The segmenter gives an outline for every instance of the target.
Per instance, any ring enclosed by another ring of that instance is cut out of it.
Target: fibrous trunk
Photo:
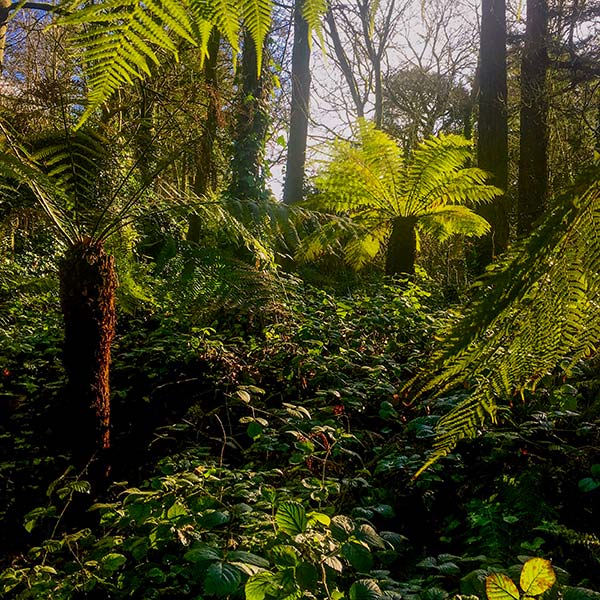
[[[388,249],[386,259],[386,275],[391,276],[403,274],[414,274],[417,241],[416,238],[416,217],[401,217],[394,218],[392,225],[392,230],[388,244]]]
[[[111,343],[114,337],[116,320],[115,305],[115,293],[117,282],[113,257],[107,255],[101,243],[90,239],[78,242],[69,248],[60,266],[60,281],[61,303],[64,320],[65,335],[63,360],[68,379],[67,400],[70,424],[69,431],[75,462],[86,463],[96,453],[105,454],[110,445],[110,402],[109,369],[111,358]]]

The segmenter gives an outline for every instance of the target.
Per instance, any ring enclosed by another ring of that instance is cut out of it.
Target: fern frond
[[[423,140],[414,151],[403,182],[403,195],[406,199],[406,214],[417,214],[428,203],[438,203],[445,186],[464,166],[471,156],[472,148],[471,142],[462,136],[449,134]],[[473,172],[471,176],[475,177],[477,173]]]
[[[80,27],[80,31],[74,38],[75,47],[80,49],[90,89],[86,108],[80,121],[80,125],[119,88],[150,76],[151,65],[159,63],[157,51],[161,50],[178,59],[178,41],[184,40],[199,47],[202,60],[207,56],[209,39],[213,27],[217,28],[232,47],[234,57],[239,49],[239,36],[242,22],[256,45],[259,71],[261,62],[263,43],[270,26],[271,18],[272,0],[208,0],[105,0],[98,3],[82,5],[76,0],[67,3],[70,13],[58,19],[58,23]]]
[[[152,46],[168,51],[172,55],[177,56],[177,46],[172,37],[184,38],[191,43],[196,43],[192,37],[192,27],[186,3],[170,0],[163,2],[152,0],[110,0],[97,4],[87,4],[83,7],[77,6],[74,12],[59,19],[60,23],[79,26],[84,29],[74,38],[75,46],[83,51],[82,57],[89,80],[88,104],[81,122],[120,87],[150,74],[150,63],[158,63],[158,58]]]
[[[567,359],[571,365],[598,352],[600,345],[600,181],[596,181],[589,189],[555,211],[532,237],[500,268],[492,271],[481,281],[482,293],[476,295],[463,318],[450,329],[443,343],[424,372],[409,383],[404,391],[417,399],[428,393],[437,398],[446,391],[460,384],[473,386],[471,396],[439,421],[433,452],[427,463],[419,472],[451,451],[458,440],[473,436],[488,415],[494,419],[497,403],[534,386],[541,378]]]
[[[390,234],[390,225],[388,221],[381,221],[363,232],[359,230],[356,233],[350,240],[346,242],[344,249],[344,258],[346,263],[355,270],[359,271],[372,261],[381,251],[385,247],[385,243]]]
[[[256,46],[257,68],[257,73],[260,77],[262,66],[262,60],[264,41],[269,30],[271,21],[271,13],[273,5],[272,0],[242,0],[241,5],[242,17],[244,26],[249,33]]]
[[[80,233],[72,222],[68,213],[64,207],[68,199],[62,188],[51,178],[41,171],[25,150],[12,144],[9,152],[0,150],[0,175],[26,185],[33,193],[42,209],[66,242],[71,243],[80,238]],[[10,140],[5,129],[0,125],[6,137]]]
[[[434,210],[424,215],[418,220],[417,225],[419,229],[432,235],[438,240],[443,242],[453,235],[461,235],[469,237],[476,237],[484,235],[490,231],[490,225],[485,219],[465,206],[454,205],[452,206],[444,206]]]
[[[315,32],[319,40],[321,46],[323,49],[325,45],[323,36],[322,19],[328,9],[328,0],[303,0],[302,7],[302,15],[308,25],[309,31],[309,45],[311,45],[312,39],[311,32]]]

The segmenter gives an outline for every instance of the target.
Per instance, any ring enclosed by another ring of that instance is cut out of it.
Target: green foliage
[[[157,2],[140,2],[136,0],[122,0],[117,3],[82,4],[76,0],[68,0],[64,7],[67,14],[59,18],[58,23],[79,27],[74,39],[75,47],[81,50],[86,74],[89,79],[90,90],[87,100],[87,106],[80,123],[84,121],[119,88],[150,76],[152,66],[161,63],[161,51],[177,58],[181,40],[199,46],[201,60],[206,59],[211,30],[216,27],[232,47],[234,56],[238,50],[238,40],[242,26],[247,29],[256,45],[258,70],[261,64],[263,43],[270,26],[272,5],[271,0],[245,0],[239,3],[228,0],[211,0],[207,2],[196,0]]]
[[[308,203],[320,210],[349,217],[354,227],[344,245],[344,258],[353,268],[361,269],[382,251],[389,237],[393,221],[396,217],[415,217],[417,230],[443,240],[454,234],[480,237],[490,229],[488,223],[467,206],[490,201],[500,192],[492,186],[485,185],[487,174],[479,169],[465,166],[471,156],[471,142],[457,135],[443,135],[423,141],[415,151],[410,161],[405,161],[401,150],[394,140],[365,120],[359,122],[356,142],[336,141],[331,148],[331,160],[314,182],[318,191]],[[336,219],[304,241],[297,253],[298,259],[313,260],[329,248],[328,242],[344,236],[347,226],[344,220]]]
[[[465,312],[465,317],[457,322],[445,336],[444,341],[425,371],[406,387],[412,398],[419,398],[428,393],[438,395],[462,382],[472,389],[469,398],[450,411],[439,423],[433,453],[424,468],[447,454],[461,438],[473,437],[486,419],[496,420],[498,401],[508,402],[517,393],[533,390],[538,382],[556,367],[561,366],[568,372],[578,361],[597,352],[600,335],[600,312],[598,308],[600,289],[598,258],[600,254],[600,185],[596,182],[584,192],[575,196],[549,216],[544,225],[501,266],[492,270],[479,284],[479,290]]]
[[[523,593],[524,597],[528,598],[542,594],[550,589],[556,581],[556,576],[549,560],[538,558],[531,558],[523,566],[520,577],[520,586]],[[521,596],[519,590],[513,581],[501,572],[487,576],[486,581],[486,593],[488,600],[518,600]]]

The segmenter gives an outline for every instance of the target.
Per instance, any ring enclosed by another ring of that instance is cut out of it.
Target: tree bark
[[[2,74],[4,66],[4,62],[8,25],[8,21],[12,4],[12,0],[0,0],[0,74]]]
[[[217,62],[221,38],[219,31],[214,27],[209,40],[208,49],[209,55],[204,64],[204,77],[208,99],[208,104],[205,128],[199,144],[195,159],[195,170],[193,184],[193,192],[200,197],[216,190],[217,186],[217,166],[215,158],[215,146],[219,122],[220,105],[219,98]],[[203,224],[198,214],[190,213],[188,217],[188,229],[186,237],[188,241],[199,243]]]
[[[245,31],[244,35],[238,98],[238,106],[232,158],[232,178],[229,192],[233,197],[243,200],[263,200],[267,194],[265,173],[263,168],[266,137],[269,123],[268,110],[268,90],[266,70],[263,66],[262,73],[258,74],[256,46],[249,33]]]
[[[479,108],[477,158],[479,167],[493,174],[492,183],[506,192],[508,179],[508,143],[507,98],[506,33],[506,13],[505,0],[482,0],[482,7],[479,86]],[[480,271],[499,254],[507,250],[509,239],[509,208],[505,194],[492,202],[479,208],[478,212],[491,224],[491,234],[480,239],[477,247],[477,266]]]
[[[107,255],[101,243],[87,238],[69,248],[60,266],[60,285],[61,303],[64,320],[65,336],[63,360],[68,379],[67,402],[70,445],[73,450],[75,463],[79,466],[84,466],[96,452],[103,461],[110,446],[110,399],[109,370],[111,359],[111,346],[116,326],[115,293],[117,282],[113,257]]]
[[[283,195],[283,203],[290,204],[303,200],[304,192],[304,183],[308,126],[310,110],[310,87],[311,83],[309,26],[302,15],[303,0],[296,0],[294,12],[294,40],[292,56],[292,90],[290,124],[286,170],[286,174]]]
[[[546,76],[548,64],[547,44],[548,11],[547,0],[528,0],[526,29],[521,68],[520,144],[518,188],[518,217],[517,228],[519,236],[524,236],[530,233],[539,217],[543,214],[547,198],[547,181],[548,177],[547,154],[548,135],[547,126],[547,109]]]
[[[406,217],[399,216],[394,218],[392,225],[392,232],[389,239],[386,260],[385,271],[387,276],[406,274],[410,275],[414,274],[416,255],[416,224],[417,218],[412,216]]]
[[[214,148],[216,140],[219,120],[220,105],[219,98],[219,84],[217,64],[221,38],[219,31],[214,27],[208,45],[209,55],[204,64],[204,78],[208,100],[206,124],[199,146],[199,150],[196,157],[196,169],[194,177],[193,188],[196,195],[201,196],[216,189],[217,185],[217,171]]]

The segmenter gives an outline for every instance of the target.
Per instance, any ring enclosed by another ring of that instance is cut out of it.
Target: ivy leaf
[[[520,585],[524,592],[529,596],[542,594],[553,586],[556,581],[556,577],[550,561],[542,558],[532,558],[525,563],[520,578]]]
[[[486,577],[486,592],[488,600],[519,600],[520,596],[519,590],[513,581],[506,575],[500,573],[496,573]]]
[[[289,501],[279,505],[275,518],[276,523],[280,531],[293,536],[297,535],[306,531],[308,523],[306,512],[303,506],[297,502]]]
[[[374,580],[364,579],[355,582],[350,588],[349,595],[350,600],[380,600],[383,596],[381,590]]]
[[[204,590],[207,595],[226,596],[235,592],[241,583],[241,573],[235,566],[220,562],[215,562],[209,566],[206,572],[206,577],[204,583]]]

